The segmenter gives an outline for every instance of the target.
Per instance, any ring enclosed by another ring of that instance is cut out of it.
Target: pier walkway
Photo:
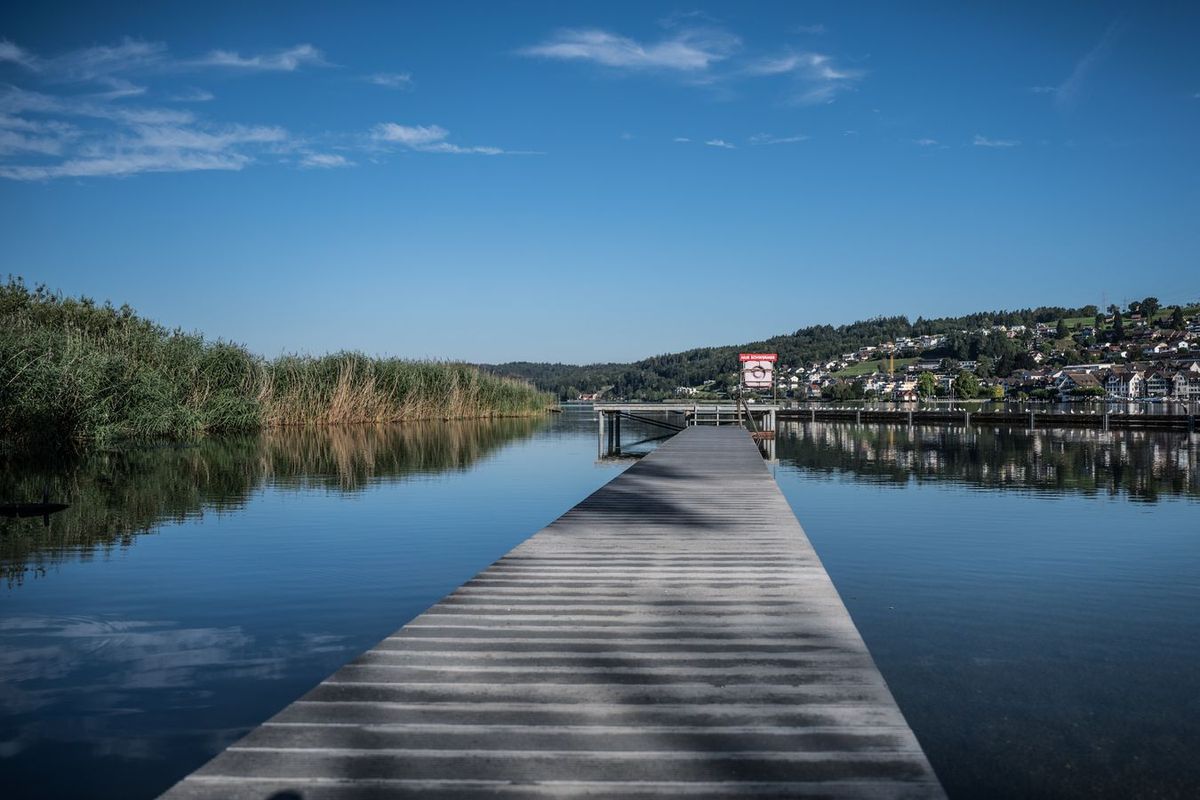
[[[732,427],[689,427],[438,603],[165,793],[170,800],[515,797],[691,798],[735,797],[940,798],[944,793],[844,606],[747,431]]]

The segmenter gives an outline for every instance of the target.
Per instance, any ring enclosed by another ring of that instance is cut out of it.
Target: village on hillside
[[[928,398],[1074,401],[1102,399],[1136,402],[1200,402],[1200,315],[1194,307],[1161,310],[1154,298],[1132,303],[1124,313],[1115,306],[1089,320],[1081,319],[1013,326],[997,325],[942,334],[902,338],[865,346],[824,361],[797,366],[781,365],[775,380],[778,397],[806,400],[888,400],[909,401]],[[1002,348],[975,345],[972,350],[1011,352],[1003,366],[987,355],[962,359],[942,355],[967,340],[986,343],[993,336],[1009,340]],[[701,397],[709,387],[677,387],[676,396]]]

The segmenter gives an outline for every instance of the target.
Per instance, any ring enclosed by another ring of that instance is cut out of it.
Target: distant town
[[[1104,399],[1137,402],[1200,402],[1200,306],[1161,307],[1156,297],[1130,303],[1127,308],[1084,306],[1080,316],[1030,324],[994,324],[943,333],[897,337],[825,359],[797,365],[781,364],[777,370],[775,396],[794,399],[911,401],[926,398],[1073,401]],[[674,397],[698,399],[725,396],[728,387],[715,378],[694,386],[676,386]],[[580,399],[604,398],[606,392],[581,393]]]

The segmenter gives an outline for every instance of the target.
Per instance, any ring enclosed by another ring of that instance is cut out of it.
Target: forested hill
[[[996,325],[1012,326],[1054,322],[1066,318],[1092,318],[1098,311],[1097,306],[1090,305],[1078,308],[1048,307],[1010,311],[979,312],[964,316],[909,321],[905,316],[881,317],[838,326],[824,325],[811,326],[764,340],[725,346],[698,348],[676,353],[655,356],[631,363],[608,363],[581,365],[554,363],[516,362],[480,366],[493,372],[522,378],[565,399],[604,389],[614,396],[654,398],[669,396],[677,386],[698,386],[708,380],[718,380],[717,390],[735,378],[738,352],[778,352],[781,365],[796,366],[828,359],[839,354],[903,337],[951,333]]]

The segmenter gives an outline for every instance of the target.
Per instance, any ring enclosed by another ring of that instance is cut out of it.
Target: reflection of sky
[[[267,485],[251,494],[240,510],[161,522],[154,535],[133,537],[128,546],[50,565],[44,578],[28,574],[23,582],[0,588],[0,781],[6,797],[153,797],[257,723],[263,721],[354,656],[387,635],[607,481],[620,467],[595,465],[595,423],[562,417],[550,427],[495,451],[469,469],[413,479],[380,477],[348,495],[319,481]]]
[[[267,643],[257,642],[239,628],[186,628],[170,622],[136,621],[73,617],[16,617],[0,620],[0,672],[0,713],[10,718],[37,714],[15,740],[3,743],[9,757],[16,754],[32,736],[45,739],[87,741],[95,747],[95,755],[149,759],[148,739],[131,740],[128,746],[103,735],[103,717],[138,714],[148,695],[175,708],[210,704],[214,685],[230,681],[254,682],[279,679],[293,653],[343,651],[342,636],[310,635]],[[77,717],[75,710],[84,710],[89,717]]]
[[[952,797],[1195,797],[1200,781],[1200,625],[1200,528],[1195,497],[1164,495],[1152,506],[1126,494],[1084,494],[1072,489],[981,491],[962,479],[881,481],[871,470],[813,470],[781,436],[776,478],[817,550],[891,688]]]
[[[153,797],[160,791],[582,499],[622,467],[596,464],[595,420],[562,417],[551,426],[498,450],[469,469],[408,480],[377,479],[350,495],[321,485],[270,485],[250,495],[241,510],[167,522],[123,548],[51,566],[48,575],[0,590],[0,784],[9,798]],[[954,480],[885,482],[849,471],[825,473],[788,463],[794,454],[781,436],[776,477],[825,563],[895,694],[944,778],[953,785],[1010,787],[1009,796],[1120,796],[1119,786],[1144,786],[1170,798],[1186,778],[1200,783],[1192,755],[1200,746],[1200,549],[1194,500],[1168,496],[1154,506],[1067,491],[976,491]]]

